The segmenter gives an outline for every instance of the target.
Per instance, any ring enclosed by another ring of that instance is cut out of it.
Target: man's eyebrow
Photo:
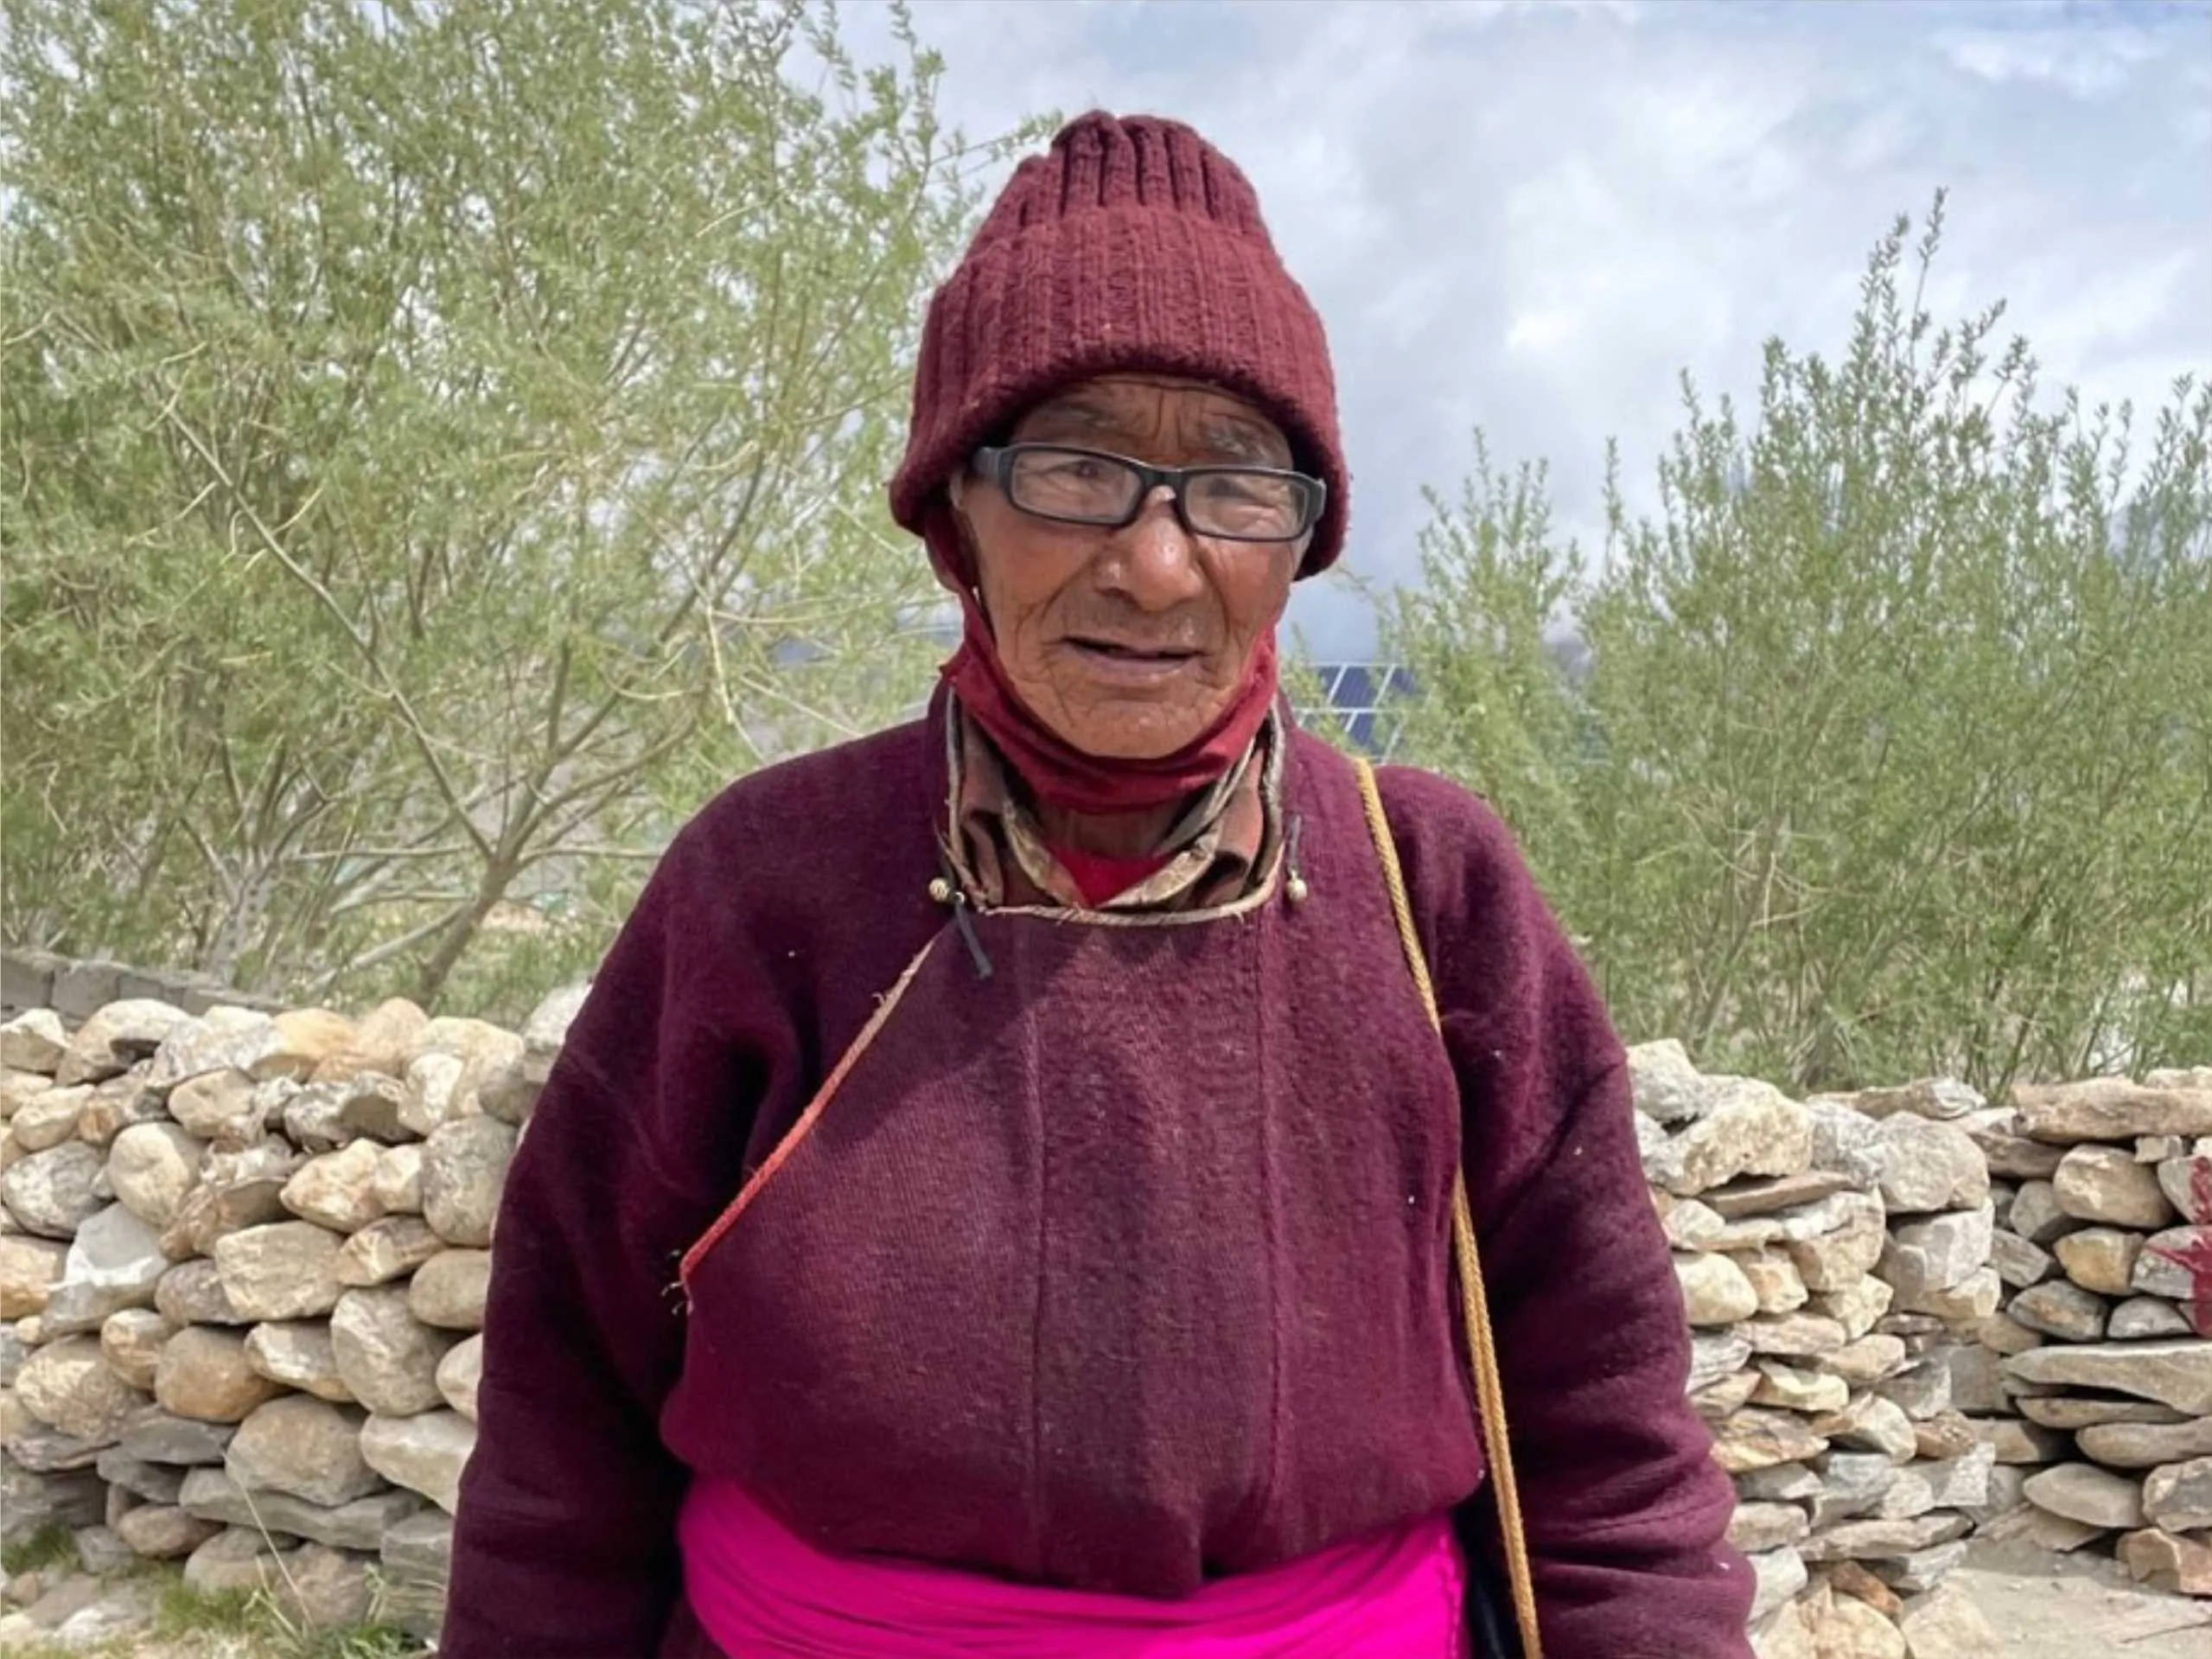
[[[1111,402],[1072,394],[1037,408],[1024,425],[1055,434],[1078,434],[1111,437],[1128,437],[1133,428],[1125,412]],[[1227,415],[1212,415],[1204,420],[1200,430],[1209,450],[1230,459],[1271,466],[1285,464],[1287,445],[1272,441],[1272,435],[1260,424]]]
[[[1128,423],[1119,418],[1112,405],[1097,400],[1071,396],[1053,401],[1036,409],[1024,424],[1049,427],[1057,430],[1113,434],[1129,431]]]
[[[1254,424],[1228,417],[1214,416],[1204,422],[1202,429],[1206,443],[1218,452],[1239,459],[1272,466],[1284,463],[1287,446],[1271,442],[1268,431]]]

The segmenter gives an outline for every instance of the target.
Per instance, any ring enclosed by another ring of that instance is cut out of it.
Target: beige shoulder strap
[[[1499,1513],[1514,1611],[1526,1659],[1543,1659],[1535,1601],[1510,1449],[1505,1401],[1463,1169],[1456,1171],[1452,1199],[1452,1235],[1479,1420]],[[1431,1025],[1441,1033],[1441,1019],[1432,982],[1412,917],[1403,875],[1372,765],[1354,756],[1368,828],[1379,855],[1406,962]]]

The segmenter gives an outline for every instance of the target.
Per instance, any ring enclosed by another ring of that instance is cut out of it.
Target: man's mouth
[[[1191,648],[1148,644],[1093,637],[1077,636],[1071,639],[1070,643],[1087,652],[1118,659],[1142,661],[1180,661],[1197,657],[1201,653]]]
[[[1094,672],[1119,675],[1157,675],[1170,673],[1199,660],[1204,654],[1195,648],[1145,643],[1092,636],[1071,636],[1065,641]]]

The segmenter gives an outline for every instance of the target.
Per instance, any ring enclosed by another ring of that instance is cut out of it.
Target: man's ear
[[[949,480],[947,488],[948,513],[965,557],[965,568],[979,600],[979,573],[981,566],[979,542],[972,520],[965,509],[964,501],[966,474],[959,471]]]
[[[926,510],[922,535],[934,573],[941,587],[981,612],[977,542],[970,520],[958,501],[959,488],[956,482]]]
[[[966,474],[962,471],[955,473],[948,482],[946,496],[949,515],[966,556],[967,570],[972,572],[980,570],[978,541],[972,521],[965,509],[964,499]]]

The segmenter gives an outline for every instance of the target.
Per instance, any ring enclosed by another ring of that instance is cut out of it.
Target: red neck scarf
[[[1089,907],[1096,909],[1158,873],[1175,858],[1172,852],[1155,852],[1134,858],[1114,857],[1055,845],[1049,848],[1054,858],[1073,880]]]
[[[1249,659],[1243,683],[1215,723],[1189,744],[1171,755],[1151,759],[1108,758],[1087,754],[1064,739],[1024,703],[1006,674],[973,589],[959,578],[966,558],[948,564],[945,553],[933,533],[928,536],[933,558],[960,597],[965,622],[960,647],[940,671],[941,677],[1041,802],[1088,816],[1129,813],[1157,807],[1195,793],[1224,777],[1250,748],[1278,693],[1278,659],[1272,631],[1263,636]],[[946,514],[929,528],[956,537]]]

